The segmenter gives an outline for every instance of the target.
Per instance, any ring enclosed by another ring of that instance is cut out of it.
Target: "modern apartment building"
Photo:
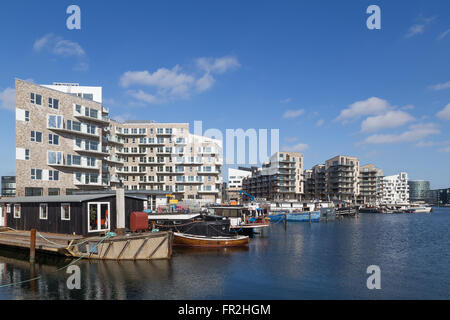
[[[360,188],[359,200],[357,201],[361,204],[365,204],[378,205],[383,196],[383,171],[371,164],[367,164],[360,167],[359,184]]]
[[[303,154],[296,152],[278,152],[270,157],[268,162],[263,164],[257,171],[254,167],[251,177],[243,179],[243,190],[257,198],[264,198],[271,201],[282,200],[301,200],[304,196],[303,169]]]
[[[14,176],[2,176],[1,179],[1,196],[4,197],[14,197],[16,193],[16,177]]]
[[[199,136],[189,133],[189,123],[158,123],[151,121],[129,121],[122,123],[111,121],[111,125],[107,129],[106,139],[111,142],[109,157],[105,159],[111,167],[111,181],[114,185],[122,181],[127,190],[159,190],[174,194],[177,200],[204,200],[208,202],[220,202],[222,183],[222,168],[223,162],[221,141],[207,137]]]
[[[102,106],[101,87],[83,87],[76,84],[58,84],[42,86],[16,79],[16,162],[17,196],[70,194],[77,191],[113,189],[122,182],[128,190],[162,190],[175,195],[176,199],[202,199],[206,201],[219,201],[222,181],[222,147],[220,141],[206,137],[189,134],[189,124],[158,123],[151,121],[131,121],[122,123],[109,119],[109,110]]]
[[[305,195],[307,199],[312,200],[322,200],[327,201],[328,199],[326,177],[326,168],[324,164],[319,164],[314,166],[311,170],[305,170]]]
[[[359,183],[360,167],[360,161],[355,157],[339,155],[326,161],[325,164],[326,175],[327,193],[332,201],[335,199],[355,204],[360,193]]]
[[[409,204],[409,194],[408,175],[406,172],[402,172],[396,175],[389,176],[383,177],[383,197],[381,203],[387,205],[405,205]]]
[[[232,201],[240,201],[242,197],[240,193],[243,189],[243,180],[251,176],[253,171],[249,168],[245,168],[239,167],[238,169],[230,168],[228,170],[228,184],[226,192],[227,194],[227,200]]]

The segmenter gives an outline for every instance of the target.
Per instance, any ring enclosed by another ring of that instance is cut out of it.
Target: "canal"
[[[71,262],[62,258],[40,256],[34,268],[30,268],[26,254],[0,250],[0,286],[13,282],[18,284],[8,287],[0,287],[0,299],[450,299],[450,208],[436,208],[432,214],[361,214],[359,218],[347,218],[343,220],[309,224],[305,223],[273,224],[261,234],[254,237],[248,249],[230,250],[175,250],[171,261],[107,262],[82,261],[77,263],[81,271],[81,290],[68,290],[66,282],[70,274],[57,270]],[[366,272],[369,265],[378,265],[381,271],[381,290],[367,290],[366,281],[369,276]],[[20,282],[40,275],[38,281]]]

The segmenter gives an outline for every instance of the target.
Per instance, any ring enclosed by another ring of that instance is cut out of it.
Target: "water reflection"
[[[447,234],[450,227],[450,208],[446,211],[437,211],[432,215],[363,215],[358,219],[348,219],[325,223],[290,223],[286,227],[281,224],[274,224],[252,239],[248,248],[204,249],[174,248],[173,258],[169,260],[127,262],[103,261],[81,261],[77,263],[81,270],[81,290],[69,290],[66,285],[68,274],[58,270],[72,261],[51,256],[37,256],[37,262],[34,268],[30,267],[27,252],[0,251],[0,283],[20,282],[35,276],[42,276],[39,280],[17,284],[12,287],[0,288],[0,299],[413,299],[417,298],[450,299],[450,239]],[[367,278],[366,267],[372,264],[380,265],[382,272],[382,290],[367,290],[365,283]]]

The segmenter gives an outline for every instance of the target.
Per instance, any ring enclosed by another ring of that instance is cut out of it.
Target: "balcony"
[[[98,115],[97,116],[93,115],[93,116],[82,114],[79,113],[75,111],[74,113],[74,117],[81,120],[87,121],[91,121],[96,123],[102,126],[108,126],[110,122],[110,120],[108,117],[102,116],[98,113]]]
[[[140,131],[133,131],[130,129],[128,129],[128,131],[118,129],[117,127],[116,129],[116,133],[117,135],[128,136],[146,136],[147,134],[146,132]]]
[[[123,165],[125,161],[120,157],[118,157],[114,155],[109,155],[111,156],[106,157],[104,160],[111,163],[119,164]]]
[[[95,161],[95,166],[89,165],[88,162],[87,158],[83,157],[82,158],[78,160],[79,159],[74,160],[70,158],[69,157],[69,161],[66,155],[66,157],[62,156],[57,162],[53,163],[48,163],[49,167],[50,166],[59,168],[74,169],[93,170],[98,171],[100,170],[99,163],[99,161]]]
[[[121,148],[116,151],[117,154],[123,154],[129,156],[131,156],[136,155],[134,156],[146,155],[147,153],[147,151],[141,150],[139,149],[135,151],[135,152],[130,149],[122,148]]]
[[[157,130],[156,135],[159,136],[173,136],[174,134],[172,130],[168,131],[166,130],[162,131],[161,129],[161,131]]]
[[[198,193],[218,193],[221,191],[218,189],[213,187],[207,186],[200,186],[198,189]]]
[[[103,187],[107,187],[108,185],[108,181],[104,181],[98,176],[91,175],[87,174],[82,174],[80,175],[74,175],[74,185],[78,186],[82,186]]]
[[[104,140],[106,143],[111,144],[115,144],[124,145],[125,142],[124,139],[119,137],[115,135],[108,135]]]
[[[79,153],[90,154],[102,157],[107,157],[109,154],[109,149],[108,149],[104,147],[100,148],[100,144],[97,149],[92,149],[76,145],[75,145],[73,150]]]
[[[221,174],[221,172],[215,168],[206,169],[205,167],[200,167],[197,172],[199,173],[197,174],[204,174],[208,175],[209,174],[214,175]]]
[[[161,146],[165,145],[165,143],[164,141],[160,141],[156,140],[153,138],[140,138],[138,144],[140,145],[157,146]]]

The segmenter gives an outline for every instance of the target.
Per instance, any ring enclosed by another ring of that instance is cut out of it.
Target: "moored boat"
[[[220,248],[225,247],[235,247],[248,246],[249,242],[249,236],[221,236],[211,237],[205,236],[180,233],[175,232],[174,235],[173,246],[198,247]]]
[[[284,220],[284,219],[289,222],[319,222],[321,214],[320,211],[312,211],[308,212],[294,212],[280,213],[267,216],[270,221],[277,221]]]
[[[424,207],[412,207],[407,210],[408,213],[431,213],[432,211],[432,207],[428,207],[422,206]]]

